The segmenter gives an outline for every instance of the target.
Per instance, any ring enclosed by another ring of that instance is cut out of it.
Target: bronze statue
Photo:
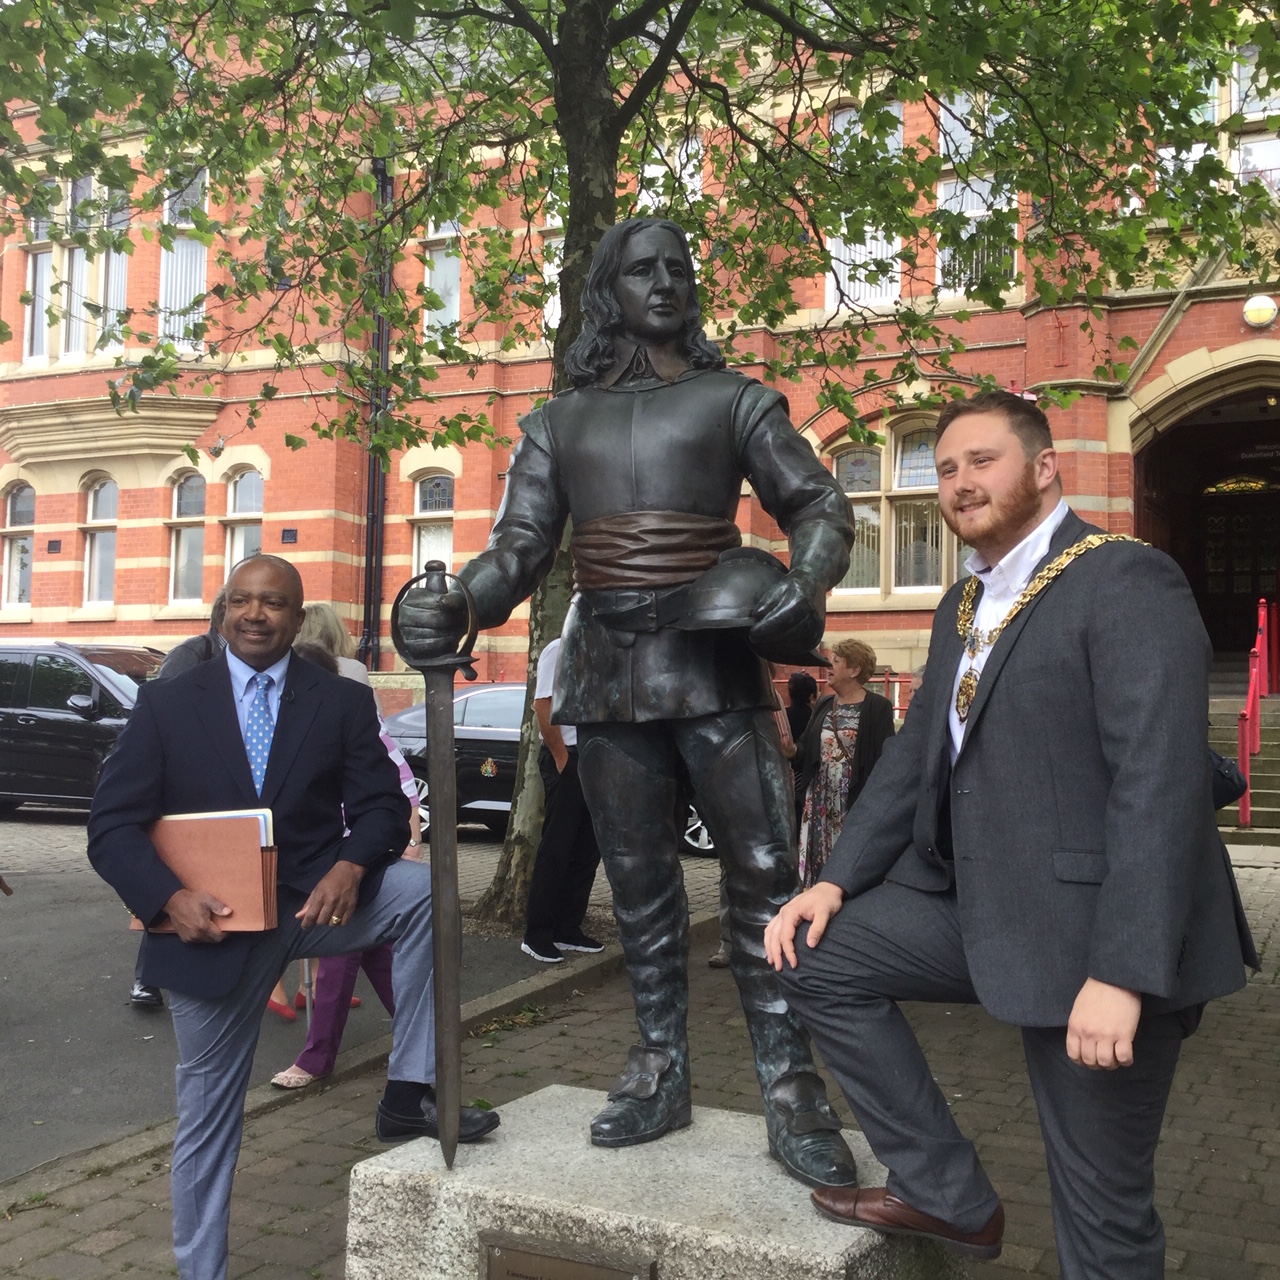
[[[845,573],[852,536],[846,498],[789,420],[783,395],[733,371],[704,333],[693,264],[683,230],[673,222],[635,218],[605,232],[593,260],[582,302],[586,324],[565,362],[576,386],[525,416],[507,475],[505,496],[487,549],[461,569],[483,628],[500,625],[548,572],[570,516],[576,592],[563,633],[553,720],[578,726],[580,773],[612,892],[641,1038],[590,1131],[592,1143],[610,1148],[649,1141],[690,1122],[687,1010],[688,910],[678,858],[677,770],[686,769],[701,814],[728,869],[733,974],[740,990],[765,1103],[770,1150],[794,1176],[811,1185],[854,1185],[856,1171],[802,1031],[764,957],[763,927],[797,888],[792,781],[771,721],[772,700],[764,658],[802,662],[822,635],[826,593]],[[457,590],[441,595],[412,591],[401,606],[400,625],[407,649],[424,658],[452,648],[466,626],[466,606]],[[791,570],[762,552],[742,548],[734,518],[744,477],[789,537]]]

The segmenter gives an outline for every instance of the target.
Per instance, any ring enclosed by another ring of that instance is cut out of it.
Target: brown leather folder
[[[262,931],[277,927],[276,883],[278,854],[274,844],[263,844],[263,833],[270,828],[257,812],[183,815],[158,819],[147,832],[162,861],[172,870],[185,887],[210,893],[232,909],[232,915],[218,920],[220,929],[230,932]],[[149,929],[154,933],[174,933],[174,926],[167,919]],[[134,916],[130,928],[141,931],[143,923]]]

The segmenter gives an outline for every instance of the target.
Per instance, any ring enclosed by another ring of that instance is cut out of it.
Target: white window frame
[[[28,249],[28,267],[27,292],[31,298],[25,309],[26,319],[24,342],[24,361],[31,363],[44,363],[48,361],[52,342],[53,326],[49,325],[48,314],[54,280],[52,247]]]
[[[183,515],[178,512],[179,491],[183,485],[194,478],[204,479],[196,472],[189,472],[177,477],[171,485],[172,493],[171,519],[167,522],[170,533],[169,601],[172,605],[203,602],[203,579],[205,544],[205,520],[207,513],[207,482],[205,486],[203,509],[198,515]],[[181,555],[182,545],[187,538],[199,534],[199,591],[197,595],[181,595],[177,589],[180,566],[183,562]]]
[[[958,548],[954,537],[941,520],[936,474],[931,484],[903,485],[898,481],[904,443],[919,431],[929,429],[928,425],[914,416],[889,427],[883,440],[873,445],[844,445],[831,451],[833,473],[838,474],[838,457],[855,450],[873,448],[878,452],[878,488],[871,490],[846,492],[851,504],[874,505],[878,512],[879,528],[879,582],[873,586],[836,585],[832,593],[832,606],[835,610],[868,607],[919,607],[918,598],[932,596],[939,597],[956,580]],[[939,564],[939,583],[898,584],[898,518],[903,505],[922,501],[933,504],[940,527]]]
[[[420,473],[413,478],[413,515],[408,518],[413,531],[413,574],[421,573],[423,564],[429,559],[442,559],[448,570],[452,571],[453,551],[454,515],[456,504],[456,478],[449,472],[436,470]],[[435,479],[447,480],[450,484],[449,508],[422,509],[422,483]],[[447,554],[442,544],[432,548],[425,545],[433,537],[439,543],[448,542]]]
[[[84,539],[84,568],[83,601],[86,606],[101,606],[115,604],[116,567],[118,559],[118,534],[119,486],[111,477],[98,477],[86,491],[86,520],[82,528]],[[115,487],[116,513],[110,516],[102,516],[97,512],[98,496],[108,484]],[[103,550],[110,539],[111,566],[108,595],[94,595],[94,591],[101,589],[100,579]]]
[[[443,305],[437,309],[424,308],[424,337],[430,339],[447,327],[460,325],[462,318],[462,287],[461,226],[456,220],[441,224],[430,223],[422,247],[424,262],[424,283],[427,290],[436,292]],[[438,284],[443,284],[447,291],[441,292]]]
[[[0,609],[29,611],[31,606],[35,536],[34,503],[34,487],[24,481],[10,487],[4,496],[3,564],[0,573]],[[15,521],[12,502],[20,492],[29,489],[33,495],[32,521]],[[26,599],[12,599],[15,570],[20,584],[25,575]],[[15,558],[24,543],[26,550],[26,563],[15,566]]]
[[[886,237],[883,233],[867,228],[861,243],[852,243],[839,236],[828,236],[827,247],[832,266],[826,277],[826,310],[833,313],[848,304],[861,307],[892,306],[901,298],[902,271],[901,255],[902,242],[900,237]],[[856,130],[858,117],[856,108],[844,107],[831,112],[830,134],[833,147],[837,146],[841,138]],[[889,104],[898,116],[899,126],[895,141],[890,142],[890,152],[900,152],[903,145],[903,107],[899,101]],[[891,263],[889,271],[852,272],[852,268],[879,262]]]
[[[229,577],[233,567],[243,559],[262,552],[263,509],[265,505],[265,476],[255,468],[247,467],[236,472],[227,482],[227,513],[221,522],[225,529],[226,549],[225,553],[224,580]],[[262,487],[262,495],[256,510],[237,511],[236,507],[239,497],[239,484],[250,474],[257,476]],[[246,552],[246,548],[256,539],[256,550]]]
[[[672,148],[659,146],[653,159],[644,164],[637,187],[636,198],[637,217],[666,217],[671,209],[661,201],[661,193],[673,171],[669,158]],[[680,140],[675,147],[675,175],[679,189],[683,192],[686,201],[691,204],[701,200],[703,193],[704,148],[701,136],[689,135]],[[678,206],[680,201],[677,196],[673,203]]]
[[[999,208],[1012,206],[1012,194],[1004,196],[1002,206],[992,203],[989,179],[975,177],[963,178],[954,176],[939,180],[937,192],[938,208],[945,208],[950,199],[960,206],[955,211],[965,215],[973,228],[989,220]],[[947,284],[948,269],[966,250],[958,246],[944,247],[936,242],[936,277],[938,290],[942,296],[961,297],[968,295],[969,283]],[[1006,287],[1012,290],[1018,271],[1018,253],[1015,247]],[[979,254],[975,247],[972,260],[977,262]]]
[[[203,349],[203,341],[189,332],[203,320],[205,313],[204,296],[207,291],[208,250],[200,240],[180,234],[174,237],[173,248],[161,250],[158,327],[160,339],[171,342],[180,352],[195,353]],[[190,208],[197,206],[207,209],[208,193],[207,170],[199,169],[182,187],[169,189],[165,201],[165,222],[178,228],[192,224]],[[194,187],[198,189],[198,200],[192,201],[188,198]]]

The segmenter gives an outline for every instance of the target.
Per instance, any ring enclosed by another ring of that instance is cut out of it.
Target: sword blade
[[[426,687],[426,712],[433,926],[434,984],[436,1039],[436,1097],[440,1144],[447,1168],[452,1169],[458,1143],[461,1101],[461,1021],[460,976],[462,957],[462,926],[457,867],[457,799],[453,715],[453,669],[423,670]]]

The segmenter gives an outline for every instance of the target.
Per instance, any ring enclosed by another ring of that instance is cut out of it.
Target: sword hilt
[[[460,670],[467,681],[477,680],[472,651],[478,633],[477,614],[474,598],[463,580],[447,571],[443,562],[431,560],[424,565],[423,572],[412,578],[402,586],[392,605],[390,623],[392,644],[407,665],[425,675],[430,671]],[[467,607],[467,630],[456,652],[424,660],[414,659],[407,651],[399,623],[400,608],[409,591],[419,585],[440,597],[447,593],[449,581],[456,584],[462,593]]]

